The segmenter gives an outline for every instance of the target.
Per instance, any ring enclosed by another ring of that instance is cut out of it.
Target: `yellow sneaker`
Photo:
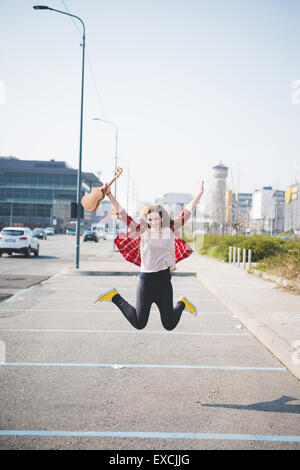
[[[178,300],[185,304],[185,310],[187,310],[192,314],[196,316],[197,314],[197,310],[195,306],[185,297],[182,297]]]
[[[106,292],[96,299],[95,303],[98,302],[106,301],[111,302],[114,295],[118,294],[118,293],[117,289],[114,288]]]

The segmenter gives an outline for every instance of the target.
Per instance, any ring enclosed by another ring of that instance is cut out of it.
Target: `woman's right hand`
[[[105,195],[109,195],[110,193],[110,189],[107,183],[103,186],[102,191],[103,191]]]

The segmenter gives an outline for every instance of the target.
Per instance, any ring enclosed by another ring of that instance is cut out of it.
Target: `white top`
[[[167,269],[169,266],[172,271],[176,269],[175,256],[175,237],[174,233],[170,228],[166,227],[157,232],[152,231],[149,229],[144,232],[141,236],[140,242],[141,262],[141,272],[156,272]]]

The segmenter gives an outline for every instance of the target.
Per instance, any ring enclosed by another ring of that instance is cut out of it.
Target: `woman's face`
[[[151,229],[156,230],[158,230],[161,226],[161,218],[158,212],[152,212],[148,214],[147,215],[147,221]]]

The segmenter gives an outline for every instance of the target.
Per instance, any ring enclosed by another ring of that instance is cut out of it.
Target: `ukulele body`
[[[92,212],[96,212],[101,202],[104,198],[105,197],[101,188],[94,187],[90,193],[82,197],[81,202],[82,206],[88,211]]]
[[[102,189],[102,188],[101,188],[96,187],[92,188],[91,192],[83,196],[81,200],[81,203],[85,210],[92,212],[96,212],[101,202],[105,197],[105,193]],[[109,188],[115,180],[121,175],[123,171],[119,166],[115,172],[115,173],[113,178],[108,185]]]

